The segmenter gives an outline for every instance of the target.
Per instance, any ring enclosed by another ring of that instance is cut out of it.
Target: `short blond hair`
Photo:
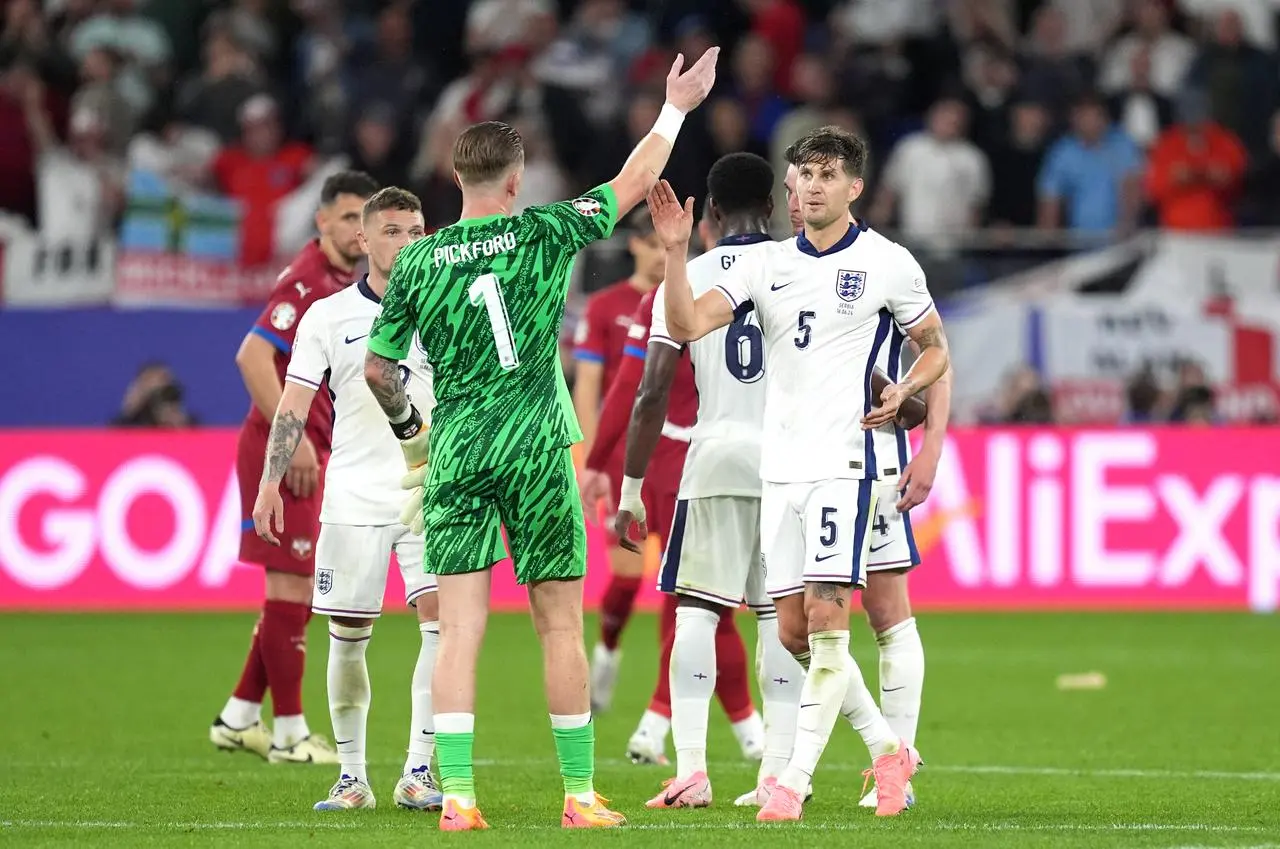
[[[524,145],[520,133],[511,125],[497,121],[488,121],[469,126],[458,138],[453,149],[453,166],[463,185],[481,185],[495,181],[524,161]]]

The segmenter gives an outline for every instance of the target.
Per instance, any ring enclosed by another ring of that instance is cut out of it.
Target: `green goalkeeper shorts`
[[[505,556],[502,534],[504,526],[518,583],[582,578],[586,572],[586,538],[583,512],[571,452],[567,446],[527,457],[460,479],[427,486],[424,499],[424,559],[426,572],[438,575],[461,574],[487,570]]]

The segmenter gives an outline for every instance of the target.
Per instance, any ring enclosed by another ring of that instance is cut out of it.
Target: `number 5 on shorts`
[[[519,367],[519,356],[511,330],[505,302],[497,276],[491,273],[478,277],[468,290],[469,301],[474,307],[483,302],[488,315],[500,365],[505,370],[511,370]]]

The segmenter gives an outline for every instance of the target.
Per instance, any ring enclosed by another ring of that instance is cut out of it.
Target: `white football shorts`
[[[849,585],[860,588],[865,587],[866,565],[877,501],[877,480],[830,479],[824,481],[796,483],[764,483],[761,502],[760,536],[766,571],[766,590],[770,597],[778,598],[803,592],[805,583],[825,582]]]
[[[658,589],[663,592],[699,598],[722,606],[734,608],[745,602],[753,611],[772,611],[772,603],[764,588],[764,574],[759,542],[760,502],[759,498],[727,495],[682,500],[678,501],[659,575]]]
[[[899,513],[895,507],[900,496],[898,479],[876,481],[878,496],[876,514],[871,527],[871,540],[868,551],[866,570],[870,572],[908,570],[921,563],[911,524],[909,513]]]
[[[423,538],[413,535],[406,526],[397,524],[370,526],[322,524],[315,555],[316,570],[313,594],[313,611],[320,614],[361,618],[376,618],[381,612],[393,551],[396,556],[406,589],[406,603],[412,605],[419,596],[437,589],[435,576],[426,574],[423,568]]]

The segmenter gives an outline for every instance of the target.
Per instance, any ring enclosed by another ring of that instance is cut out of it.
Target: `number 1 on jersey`
[[[474,306],[479,305],[482,300],[487,312],[500,364],[503,369],[512,370],[519,366],[519,359],[514,338],[511,332],[506,306],[498,279],[495,274],[490,273],[478,277],[468,290],[470,303]]]

